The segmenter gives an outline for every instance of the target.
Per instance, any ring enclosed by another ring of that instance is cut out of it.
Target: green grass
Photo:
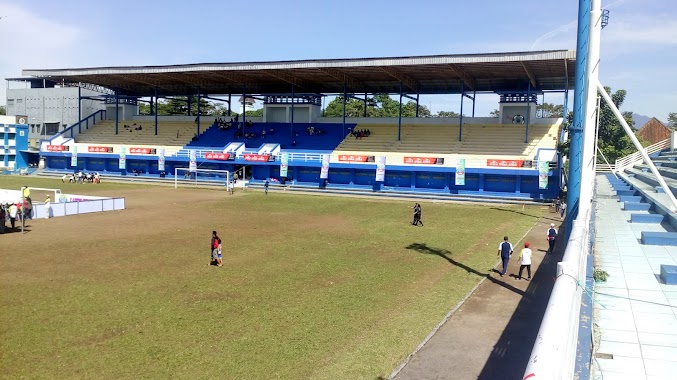
[[[59,187],[65,192],[127,195],[128,210],[32,222],[30,233],[0,236],[3,252],[0,256],[0,332],[0,373],[9,378],[86,378],[109,379],[166,378],[275,379],[372,379],[388,375],[495,264],[497,243],[507,234],[516,242],[544,212],[540,209],[423,203],[424,228],[410,226],[410,203],[272,193],[267,197],[255,191],[233,196],[210,190],[173,189],[125,184],[70,185],[47,179],[0,177],[0,188],[16,188],[27,182],[28,186]],[[207,267],[210,230],[217,229],[224,240],[224,268]],[[77,235],[96,239],[96,246],[70,244]]]

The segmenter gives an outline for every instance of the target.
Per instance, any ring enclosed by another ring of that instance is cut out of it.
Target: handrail
[[[615,160],[614,171],[617,173],[623,171],[626,167],[631,167],[642,162],[643,162],[642,152],[638,151],[619,159]],[[670,146],[670,139],[666,139],[656,143],[645,148],[646,152],[650,155],[662,151]]]
[[[106,110],[98,110],[84,118],[75,123],[69,127],[58,133],[52,136],[48,141],[51,143],[53,139],[59,136],[66,137],[65,134],[70,131],[70,138],[74,138],[74,134],[73,132],[74,128],[80,126],[84,122],[88,122],[91,117],[93,121],[92,125],[96,124],[96,117],[100,112],[102,117],[98,120],[103,120],[106,115]]]

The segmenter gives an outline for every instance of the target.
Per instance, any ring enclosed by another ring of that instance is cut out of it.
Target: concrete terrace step
[[[642,244],[649,245],[676,246],[677,246],[677,232],[657,232],[643,231],[641,234],[641,240]]]
[[[665,282],[665,284],[672,285],[677,285],[677,265],[660,265],[660,276],[661,280]]]
[[[639,203],[642,201],[642,197],[638,195],[627,196],[621,195],[620,197],[619,195],[619,200],[621,203],[628,202],[635,203]]]
[[[660,224],[664,220],[664,216],[660,214],[633,213],[632,212],[630,222],[633,223],[647,223]]]
[[[635,195],[636,191],[637,190],[617,190],[616,193],[616,195],[621,196],[631,196]]]
[[[623,207],[624,210],[629,211],[646,211],[650,210],[652,205],[648,203],[628,202],[624,202]]]

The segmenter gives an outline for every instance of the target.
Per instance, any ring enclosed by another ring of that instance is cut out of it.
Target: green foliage
[[[609,276],[608,272],[605,271],[599,268],[594,268],[593,274],[593,278],[595,282],[599,283],[600,282],[606,282]]]
[[[677,112],[672,112],[668,114],[668,123],[669,127],[673,128],[677,128]]]
[[[247,110],[245,113],[246,117],[263,117],[263,108],[258,108],[260,109],[251,110]]]
[[[177,97],[169,99],[161,99],[157,105],[157,110],[158,116],[183,116],[187,115],[188,106],[187,97]],[[200,101],[200,111],[201,115],[217,115],[217,110],[219,110],[216,104],[205,99],[201,98]],[[150,115],[150,104],[139,102],[139,115]],[[197,97],[193,97],[191,101],[191,115],[197,115]]]
[[[438,113],[434,115],[433,116],[433,117],[450,118],[455,118],[460,117],[460,114],[453,111],[438,111]]]
[[[493,117],[496,118],[500,117],[500,113],[499,109],[494,109],[494,110],[490,112],[489,117]]]
[[[544,103],[537,106],[537,112],[544,118],[558,118],[562,117],[563,113],[563,104],[558,104]]]
[[[4,106],[0,106],[0,115],[6,115],[6,107]]]
[[[399,113],[399,102],[393,99],[386,94],[379,94],[367,99],[367,117],[398,117]],[[327,104],[324,113],[324,117],[342,117],[343,113],[343,96],[338,96]],[[364,100],[352,99],[347,99],[346,106],[346,117],[364,117]],[[416,117],[416,103],[410,100],[402,105],[402,117]],[[431,117],[431,111],[425,106],[419,104],[419,117]]]

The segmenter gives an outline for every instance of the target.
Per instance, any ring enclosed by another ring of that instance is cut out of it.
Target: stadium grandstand
[[[253,186],[268,179],[295,188],[327,187],[334,190],[429,194],[433,196],[471,196],[545,200],[557,197],[562,186],[561,163],[556,147],[562,136],[562,119],[536,117],[538,94],[561,93],[565,101],[574,82],[575,52],[564,50],[485,54],[267,62],[197,64],[162,66],[24,70],[22,80],[103,89],[101,95],[78,96],[81,104],[84,100],[99,102],[103,107],[39,143],[46,174],[79,171],[97,171],[106,176],[126,176],[129,171],[150,178],[171,178],[175,168],[193,167],[241,173]],[[420,95],[455,94],[461,97],[461,116],[454,118],[401,117],[395,118],[346,117],[324,118],[321,112],[322,96],[339,96],[345,99],[372,94],[384,94],[417,101]],[[233,97],[263,101],[263,117],[233,119],[229,114],[220,117],[200,115],[200,99],[224,100],[232,109]],[[158,100],[181,96],[198,103],[197,115],[159,116],[156,111]],[[481,93],[499,94],[499,117],[474,117],[474,98]],[[150,102],[151,116],[139,115],[139,102]],[[464,117],[463,100],[472,102],[472,114]],[[374,173],[378,168],[383,169],[381,178]]]

